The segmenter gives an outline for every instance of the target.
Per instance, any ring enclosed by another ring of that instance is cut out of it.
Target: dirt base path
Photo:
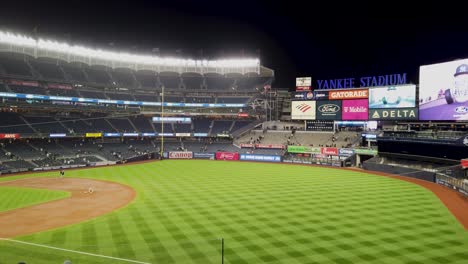
[[[121,184],[108,181],[74,178],[44,178],[33,178],[23,179],[0,183],[0,186],[23,187],[66,191],[71,193],[70,197],[63,199],[17,209],[0,213],[0,238],[11,238],[17,236],[25,235],[78,223],[105,214],[109,213],[130,203],[136,196],[136,192],[131,188]],[[95,192],[89,194],[88,190],[91,186]]]
[[[355,170],[361,172],[395,178],[412,183],[417,184],[429,190],[435,194],[449,210],[464,227],[468,231],[468,198],[462,194],[458,192],[438,184],[426,181],[408,177],[395,175],[381,172],[373,171],[369,171],[358,169],[348,169],[351,170]]]

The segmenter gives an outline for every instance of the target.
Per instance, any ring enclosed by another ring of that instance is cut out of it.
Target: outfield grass
[[[33,205],[64,198],[71,196],[68,192],[62,191],[45,190],[41,189],[23,188],[8,187],[0,186],[0,212],[1,212]]]
[[[234,162],[189,160],[185,161],[166,161],[127,166],[108,167],[67,172],[67,177],[84,177],[111,180],[130,185],[137,190],[138,196],[132,204],[113,213],[77,225],[18,238],[25,241],[152,263],[221,263],[219,237],[225,238],[225,263],[425,263],[468,263],[468,234],[434,194],[423,188],[407,182],[358,172],[316,167]],[[2,242],[0,246],[0,263],[15,263],[22,259],[29,263],[59,263],[68,257],[75,263],[127,263],[34,247]]]

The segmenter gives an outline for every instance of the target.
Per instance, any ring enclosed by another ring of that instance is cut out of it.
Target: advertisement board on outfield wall
[[[368,120],[368,100],[366,99],[360,99],[358,100],[343,100],[342,103],[342,120]]]
[[[329,99],[332,100],[343,100],[354,99],[368,99],[369,94],[368,93],[368,89],[356,89],[354,90],[337,90],[329,91]]]
[[[338,156],[339,154],[338,148],[332,147],[322,147],[321,150],[321,154],[324,155],[329,155]]]
[[[277,155],[270,155],[252,154],[241,154],[240,156],[240,160],[251,161],[255,161],[274,162],[281,162],[281,156]]]
[[[20,138],[20,134],[14,133],[9,133],[3,134],[4,133],[0,134],[0,139],[7,139],[16,138]]]
[[[215,157],[215,153],[209,153],[201,152],[203,153],[194,152],[193,154],[193,158],[196,159],[214,159]]]
[[[169,152],[169,156],[168,154],[169,159],[192,159],[193,157],[193,153],[191,152]]]
[[[303,153],[320,154],[321,152],[321,148],[319,147],[301,146],[289,146],[288,145],[287,150],[289,153]]]
[[[235,152],[216,152],[215,155],[216,159],[219,160],[239,160],[239,153]]]
[[[339,100],[335,100],[333,101],[317,101],[316,106],[316,119],[319,120],[341,120],[342,118],[342,102]]]
[[[468,59],[462,59],[438,64],[426,65],[420,67],[419,84],[419,102],[420,120],[445,120],[449,121],[454,120],[468,120]]]
[[[354,149],[354,153],[362,155],[373,155],[373,156],[377,155],[378,151],[377,150],[369,149]]]
[[[339,156],[352,156],[354,154],[354,150],[353,149],[341,148],[339,150]]]
[[[369,109],[369,120],[418,120],[418,108],[399,108],[397,109]]]
[[[298,120],[315,120],[316,118],[316,102],[314,101],[292,101],[291,104],[292,109],[291,110],[291,119]]]

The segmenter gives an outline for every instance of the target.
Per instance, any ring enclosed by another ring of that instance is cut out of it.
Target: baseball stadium
[[[290,80],[291,87],[277,87],[275,68],[268,66],[257,56],[201,58],[134,52],[124,49],[85,46],[76,42],[0,29],[0,264],[103,263],[223,263],[237,264],[258,263],[372,263],[467,264],[468,257],[468,59],[436,61],[419,65],[417,81],[405,73],[383,73],[379,75],[327,79],[312,72]]]

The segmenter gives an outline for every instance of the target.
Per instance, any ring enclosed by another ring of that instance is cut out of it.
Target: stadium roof
[[[202,74],[207,73],[217,73],[221,74],[232,73],[238,73],[242,74],[251,73],[261,74],[270,71],[273,76],[273,71],[265,68],[261,69],[260,60],[257,58],[227,58],[215,60],[196,60],[183,58],[167,57],[161,57],[153,55],[145,55],[133,54],[125,52],[97,49],[60,42],[48,39],[36,38],[13,33],[0,31],[0,52],[9,52],[25,54],[36,58],[41,57],[45,57],[63,60],[67,62],[79,62],[91,65],[101,65],[113,68],[129,68],[135,70],[150,70],[158,72],[166,71],[179,72],[193,72]]]

